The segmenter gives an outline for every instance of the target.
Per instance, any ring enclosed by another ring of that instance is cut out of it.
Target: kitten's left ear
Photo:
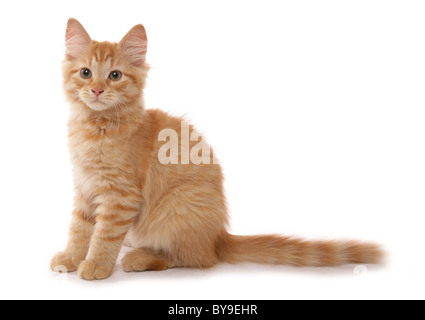
[[[132,64],[139,67],[143,65],[145,61],[146,57],[147,47],[147,37],[145,29],[143,25],[136,25],[128,32],[120,42],[119,45],[124,54],[125,54]]]

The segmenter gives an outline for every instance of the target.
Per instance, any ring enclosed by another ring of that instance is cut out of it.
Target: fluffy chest
[[[131,158],[129,154],[128,137],[127,140],[120,136],[115,135],[104,128],[99,126],[85,127],[81,126],[78,128],[71,128],[69,136],[69,141],[71,157],[74,167],[74,178],[76,185],[80,187],[86,194],[96,195],[98,191],[112,186],[127,185],[131,184],[134,177],[132,170]]]

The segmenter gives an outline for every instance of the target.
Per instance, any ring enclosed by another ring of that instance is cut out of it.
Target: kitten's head
[[[99,42],[92,40],[81,24],[76,19],[69,19],[66,32],[66,55],[63,67],[65,91],[69,99],[74,102],[83,103],[93,110],[102,111],[112,108],[118,108],[140,100],[148,69],[145,59],[147,48],[147,39],[145,30],[142,25],[137,25],[130,30],[119,43]]]

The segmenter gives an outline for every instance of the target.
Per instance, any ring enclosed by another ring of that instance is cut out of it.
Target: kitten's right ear
[[[78,56],[86,51],[91,42],[91,38],[90,37],[82,25],[74,18],[69,18],[66,31],[66,58],[70,60],[75,60]]]

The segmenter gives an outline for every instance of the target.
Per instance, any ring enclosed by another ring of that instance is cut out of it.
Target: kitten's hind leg
[[[149,270],[158,271],[165,270],[176,266],[164,256],[149,249],[143,248],[139,248],[133,250],[125,255],[121,262],[123,270],[126,272],[137,272]]]

